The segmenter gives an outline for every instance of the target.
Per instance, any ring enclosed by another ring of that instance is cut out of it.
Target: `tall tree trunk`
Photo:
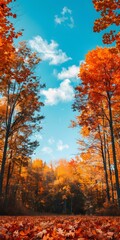
[[[2,195],[3,183],[4,172],[5,170],[6,157],[8,144],[9,132],[10,128],[8,125],[6,132],[5,140],[3,153],[2,162],[0,176],[0,197]]]
[[[120,195],[119,180],[118,170],[117,163],[116,153],[115,144],[114,132],[113,125],[113,118],[112,113],[111,100],[111,96],[110,92],[107,92],[108,100],[109,116],[110,120],[109,121],[110,130],[111,138],[112,150],[113,158],[115,173],[116,187],[117,195],[118,205],[120,209]]]
[[[11,112],[10,112],[8,117],[8,112],[9,96],[9,89],[8,92],[8,102],[6,112],[6,129],[5,140],[3,153],[2,162],[0,176],[0,196],[2,196],[3,184],[4,173],[5,169],[6,159],[7,153],[8,141],[10,132],[11,126],[12,117],[14,112],[16,101],[15,99],[15,103],[14,101],[13,106],[11,108]]]
[[[99,125],[98,128],[99,134],[101,146],[101,152],[103,163],[104,170],[105,176],[106,185],[107,199],[109,203],[110,201],[110,193],[108,179],[107,165],[106,162],[106,148],[105,143],[106,145],[105,140],[105,135],[104,138],[104,144],[103,141],[101,134],[100,127]]]
[[[17,182],[15,186],[14,193],[14,201],[16,202],[18,194],[17,195],[18,191],[18,189],[19,191],[21,187],[19,186],[21,186],[20,183],[20,179],[22,167],[22,159],[20,162],[20,166],[18,174],[18,178]],[[21,200],[21,193],[19,196],[19,200]]]
[[[11,159],[8,166],[7,179],[5,190],[5,194],[4,203],[4,208],[7,209],[8,201],[8,196],[9,188],[9,184],[11,173]]]
[[[65,215],[67,211],[67,201],[68,200],[64,199],[64,211]]]
[[[108,143],[107,141],[107,149],[108,163],[109,169],[110,179],[111,185],[112,197],[112,201],[114,204],[114,189],[113,184],[112,173],[111,166],[110,155]]]

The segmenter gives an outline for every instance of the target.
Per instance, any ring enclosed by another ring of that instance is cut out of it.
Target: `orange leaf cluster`
[[[100,32],[100,31],[105,29],[114,24],[117,26],[119,26],[120,24],[120,16],[119,12],[120,6],[120,1],[118,0],[105,0],[107,1],[101,0],[93,0],[93,2],[95,9],[101,13],[101,17],[100,18],[95,20],[94,27],[94,31],[96,32]],[[120,32],[116,32],[116,30],[110,30],[110,32],[103,35],[103,42],[106,44],[110,44],[115,41],[116,41],[117,48],[120,50]]]
[[[11,12],[11,8],[9,7],[9,3],[13,2],[11,1],[13,0],[2,0],[0,3],[0,64],[0,76],[3,76],[3,73],[8,73],[11,67],[12,67],[12,63],[15,51],[15,49],[13,45],[13,41],[15,37],[16,38],[22,34],[20,33],[16,33],[13,24],[9,21],[9,17],[16,18],[16,14],[14,14]]]

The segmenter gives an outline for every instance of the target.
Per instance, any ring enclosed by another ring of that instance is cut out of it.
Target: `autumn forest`
[[[55,165],[46,163],[41,157],[33,160],[32,155],[34,151],[40,143],[37,139],[33,140],[32,135],[44,128],[43,124],[45,117],[41,111],[46,107],[41,97],[41,92],[45,87],[45,82],[41,84],[41,77],[36,74],[36,67],[41,64],[42,59],[37,52],[32,51],[26,41],[19,41],[19,37],[24,36],[24,31],[16,31],[14,24],[17,15],[12,8],[13,0],[0,0],[0,209],[1,215],[21,215],[67,214],[71,215],[75,214],[100,215],[120,215],[120,207],[120,33],[118,30],[120,23],[120,17],[119,13],[120,5],[119,1],[115,0],[100,1],[98,0],[92,0],[93,7],[101,16],[93,22],[93,31],[98,33],[104,30],[103,39],[103,47],[97,47],[89,51],[80,66],[78,74],[79,82],[75,88],[74,103],[70,106],[76,115],[75,119],[71,119],[70,128],[77,128],[82,137],[77,140],[78,150],[78,154],[69,160],[61,158]],[[42,238],[40,234],[39,238],[24,238],[27,239],[69,239],[67,238]],[[114,24],[114,31],[110,28]],[[92,239],[83,237],[78,239]],[[19,239],[17,238],[8,238],[11,239]],[[106,239],[114,239],[112,238],[103,238]]]

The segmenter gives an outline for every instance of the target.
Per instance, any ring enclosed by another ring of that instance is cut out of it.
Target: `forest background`
[[[83,214],[87,213],[106,214],[118,214],[120,205],[120,188],[119,184],[120,152],[120,61],[120,34],[117,27],[120,23],[119,2],[114,0],[105,2],[101,1],[93,0],[93,7],[100,13],[99,18],[94,23],[94,32],[99,32],[110,27],[110,32],[103,35],[103,42],[106,44],[112,44],[112,47],[98,47],[88,52],[84,60],[80,65],[78,73],[79,78],[78,83],[75,89],[74,102],[72,106],[73,110],[77,111],[77,116],[71,122],[71,127],[78,127],[83,137],[77,141],[79,146],[80,152],[78,155],[70,159],[60,159],[56,165],[48,164],[40,158],[33,161],[32,155],[39,143],[38,139],[33,139],[33,135],[37,132],[40,133],[44,119],[41,109],[46,107],[41,97],[41,93],[47,94],[44,89],[45,85],[41,82],[41,78],[36,73],[36,68],[42,60],[39,54],[29,47],[27,42],[19,42],[16,47],[16,41],[23,33],[23,31],[16,32],[13,19],[17,18],[16,13],[13,13],[12,4],[15,1],[9,0],[2,0],[0,4],[0,104],[0,161],[1,165],[0,174],[0,202],[2,214],[16,214],[32,212],[46,213]]]

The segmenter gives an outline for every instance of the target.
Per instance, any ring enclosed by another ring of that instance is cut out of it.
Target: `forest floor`
[[[120,217],[108,217],[86,216],[80,216],[75,216],[21,216],[16,217],[12,216],[0,216],[0,240],[37,240],[41,239],[46,240],[68,240],[72,239],[77,240],[96,240],[100,239],[103,240],[120,239]]]

